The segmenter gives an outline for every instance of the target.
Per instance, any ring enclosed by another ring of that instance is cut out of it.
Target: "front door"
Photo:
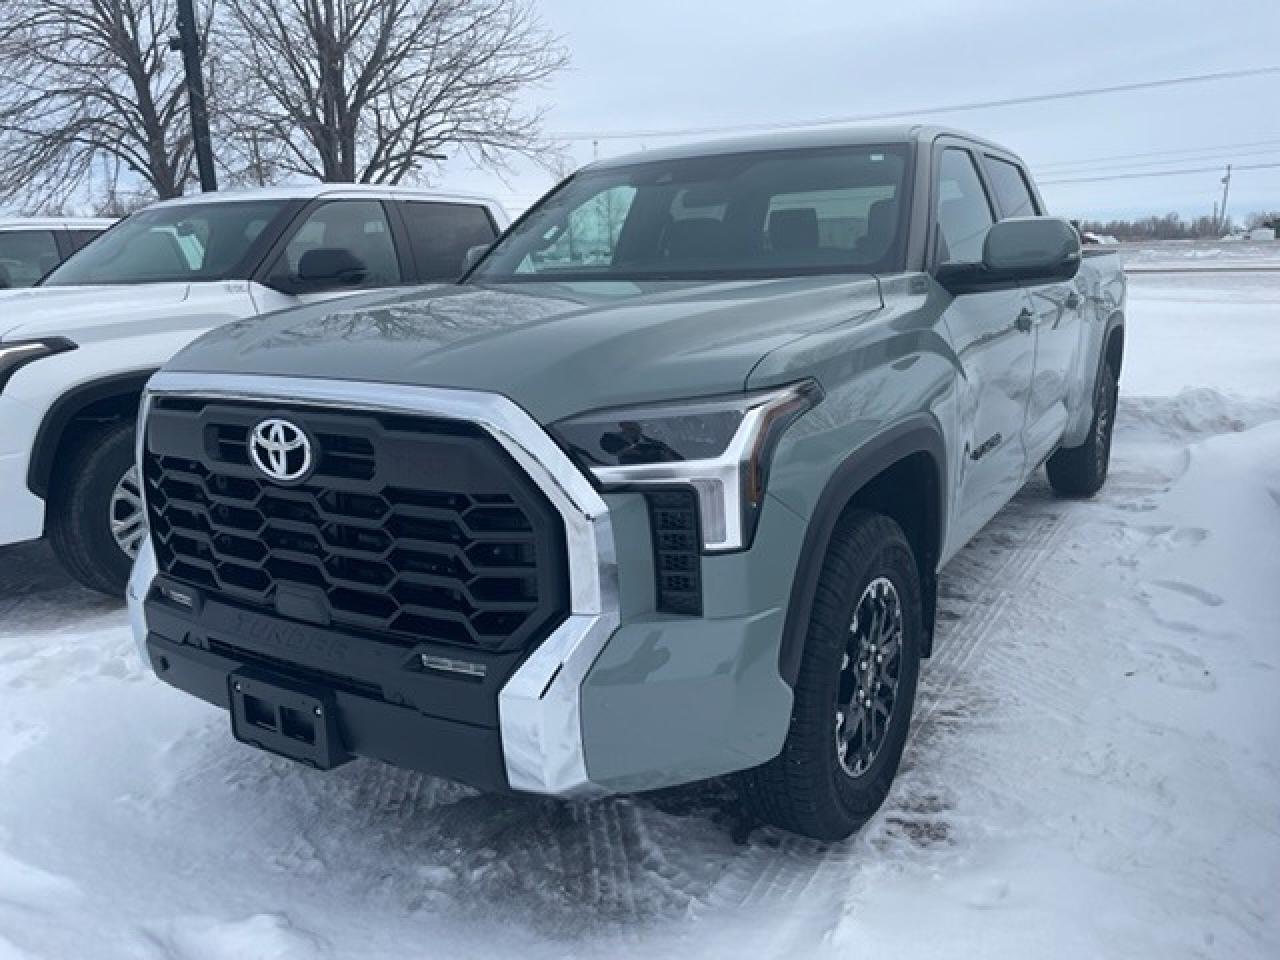
[[[953,551],[979,531],[1022,486],[1029,468],[1024,433],[1034,365],[1034,314],[1027,294],[1020,288],[955,295],[942,316],[961,364],[957,401],[960,443],[952,467],[955,479],[952,508],[954,540],[948,547]],[[993,209],[970,150],[949,146],[940,152],[935,190],[937,236],[935,262],[980,263],[986,233],[995,220]]]
[[[280,252],[268,266],[262,283],[252,286],[254,298],[261,314],[302,304],[344,297],[356,292],[398,286],[406,283],[402,254],[397,247],[384,203],[377,199],[344,199],[325,201],[315,207],[293,227]],[[350,285],[318,292],[296,294],[280,292],[292,287],[304,257],[318,250],[342,250],[352,255],[365,269],[360,279]]]

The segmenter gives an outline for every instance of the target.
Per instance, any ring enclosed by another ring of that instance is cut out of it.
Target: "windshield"
[[[44,286],[152,283],[247,279],[251,267],[247,255],[252,242],[291,205],[285,200],[185,204],[157,207],[136,213],[82,249],[45,279]]]
[[[689,279],[796,276],[806,274],[891,272],[902,269],[907,152],[904,145],[770,151],[654,161],[578,173],[537,206],[504,237],[468,279],[482,282]]]

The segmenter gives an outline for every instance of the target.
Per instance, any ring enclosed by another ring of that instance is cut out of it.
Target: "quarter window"
[[[988,198],[972,156],[968,151],[956,148],[949,148],[943,151],[939,166],[937,190],[937,262],[974,263],[981,261],[985,236],[994,219]]]
[[[1040,214],[1024,174],[1020,168],[1014,164],[997,158],[989,156],[985,158],[987,171],[1004,218],[1036,216]]]

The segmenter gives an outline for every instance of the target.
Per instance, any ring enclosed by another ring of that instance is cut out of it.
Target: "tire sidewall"
[[[1105,455],[1099,460],[1095,459],[1095,478],[1099,487],[1104,483],[1109,469],[1118,405],[1118,380],[1110,365],[1106,364],[1103,369],[1098,399],[1095,405],[1095,414],[1091,432],[1095,448],[1100,439],[1098,433],[1100,426],[1099,419],[1101,410],[1105,408],[1108,414],[1105,434],[1101,439],[1105,446]]]
[[[124,476],[134,465],[134,446],[135,430],[130,426],[111,429],[91,439],[78,475],[63,477],[56,508],[63,514],[57,519],[61,527],[56,537],[61,554],[75,553],[68,563],[82,583],[105,592],[122,594],[134,561],[121,548],[111,530],[112,497]]]
[[[810,744],[823,768],[823,796],[814,799],[845,821],[844,834],[854,831],[882,805],[895,777],[910,730],[922,645],[921,593],[915,560],[899,527],[881,516],[873,520],[885,532],[878,548],[854,559],[854,571],[844,590],[844,602],[838,607],[818,612],[811,625],[806,655],[821,681],[805,692],[808,701],[802,708],[818,713],[813,718],[820,742]],[[836,748],[836,709],[842,664],[854,612],[868,585],[877,577],[886,577],[893,584],[902,605],[903,631],[898,690],[885,739],[870,767],[858,777],[851,777],[840,763]]]

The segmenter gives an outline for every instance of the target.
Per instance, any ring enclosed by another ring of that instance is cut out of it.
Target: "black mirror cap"
[[[290,281],[291,293],[305,293],[361,286],[368,277],[368,266],[351,251],[344,248],[318,248],[304,252],[299,260],[297,274]]]
[[[985,238],[982,263],[940,265],[935,276],[939,283],[954,294],[984,290],[1069,281],[1078,273],[1082,257],[1080,235],[1067,220],[1059,218],[1035,217],[1003,220],[990,227]]]

